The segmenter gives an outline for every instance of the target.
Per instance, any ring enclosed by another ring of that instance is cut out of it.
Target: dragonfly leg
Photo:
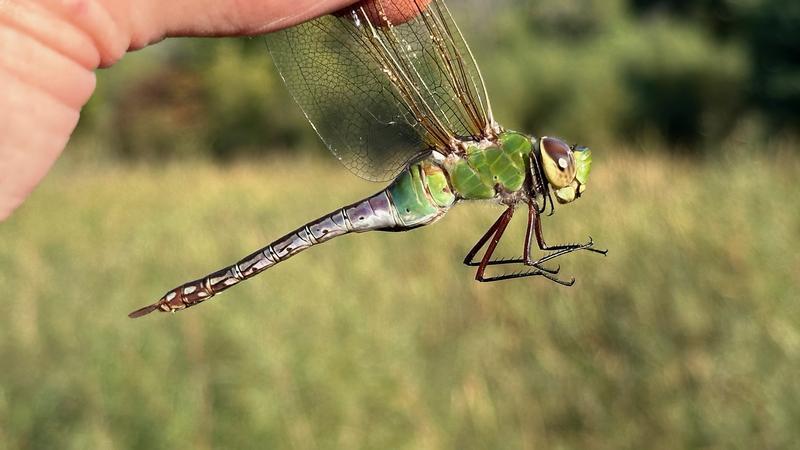
[[[506,225],[513,215],[513,207],[509,207],[496,221],[479,240],[468,253],[464,259],[463,263],[468,266],[473,267],[479,267],[482,261],[480,260],[475,260],[476,256],[485,245],[490,238],[495,235],[502,222],[507,219]],[[521,257],[509,258],[491,259],[485,263],[486,266],[515,264],[523,264],[530,259],[526,256]],[[552,274],[557,274],[560,268],[552,269],[537,266],[536,268],[544,272]],[[530,240],[530,230],[526,233],[525,250],[525,255],[529,254]],[[510,216],[506,219],[507,214]]]
[[[576,250],[587,250],[591,252],[606,255],[608,251],[607,249],[593,249],[594,244],[591,235],[586,243],[574,243],[554,245],[548,245],[545,241],[543,235],[540,215],[535,205],[529,205],[529,233],[531,230],[531,225],[533,225],[533,229],[539,249],[546,251],[557,251],[568,250],[566,254]],[[559,253],[559,255],[566,253]]]
[[[490,229],[479,241],[466,257],[465,262],[471,262],[477,252],[488,242],[488,247],[479,264],[476,274],[476,280],[482,282],[490,282],[534,276],[543,276],[557,283],[569,285],[568,283],[558,279],[552,274],[537,267],[533,270],[502,274],[497,276],[485,276],[485,272],[491,260],[492,256],[510,221],[513,216],[514,211],[514,207],[510,206],[500,217]]]
[[[513,207],[509,207],[495,222],[478,241],[468,253],[465,257],[463,263],[468,266],[475,266],[478,264],[473,260],[477,254],[483,247],[486,243],[496,232],[496,231],[505,218],[507,222],[510,218],[506,219],[506,216],[509,215],[513,215]]]
[[[552,260],[569,253],[580,250],[587,250],[605,255],[607,250],[592,249],[594,243],[590,237],[588,242],[581,244],[569,244],[553,246],[548,246],[544,241],[542,232],[540,215],[542,211],[534,203],[529,204],[528,223],[525,240],[524,255],[522,261],[523,265],[534,267],[537,271],[525,272],[503,275],[497,279],[505,279],[536,275],[538,271],[542,271],[542,264],[548,261]],[[541,274],[552,281],[567,286],[574,285],[575,279],[565,280],[559,279],[553,276],[560,270],[560,265],[553,271],[546,271],[548,274]],[[532,257],[532,248],[533,236],[536,236],[537,243],[540,249],[552,252],[534,261]]]

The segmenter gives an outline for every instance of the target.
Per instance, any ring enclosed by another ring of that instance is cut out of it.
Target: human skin
[[[261,34],[292,26],[315,17],[336,11],[353,4],[353,0],[0,0],[0,222],[8,217],[34,189],[64,148],[78,121],[81,109],[95,89],[95,69],[111,66],[128,52],[177,36],[237,36]]]

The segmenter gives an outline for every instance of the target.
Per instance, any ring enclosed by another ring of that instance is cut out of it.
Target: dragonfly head
[[[542,167],[545,177],[553,190],[559,203],[569,203],[580,197],[585,190],[592,163],[591,151],[587,147],[579,146],[570,146],[560,139],[551,137],[542,137],[539,142]]]

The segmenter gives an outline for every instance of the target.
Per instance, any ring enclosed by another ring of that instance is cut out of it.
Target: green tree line
[[[800,2],[793,0],[510,0],[499,1],[449,0],[449,4],[474,49],[488,83],[497,117],[505,126],[534,133],[560,135],[595,146],[623,145],[635,149],[657,148],[685,152],[699,152],[722,147],[746,129],[747,139],[800,135]],[[283,87],[261,38],[239,39],[173,39],[127,57],[117,66],[100,74],[97,93],[84,110],[75,141],[80,148],[124,159],[142,159],[204,156],[219,159],[261,154],[288,149],[320,149],[313,132]]]

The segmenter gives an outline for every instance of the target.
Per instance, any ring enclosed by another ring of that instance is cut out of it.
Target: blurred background
[[[561,260],[563,274],[578,278],[572,289],[533,279],[479,285],[460,260],[501,211],[488,205],[459,206],[437,225],[409,233],[352,235],[315,248],[201,306],[173,316],[157,315],[131,322],[125,315],[177,285],[232,262],[305,222],[381,188],[349,174],[323,147],[281,84],[261,39],[173,39],[128,56],[111,69],[98,72],[98,87],[63,158],[30,200],[0,228],[0,279],[5,299],[0,329],[0,448],[262,448],[557,449],[792,448],[800,439],[800,199],[800,2],[793,0],[452,0],[448,1],[482,66],[498,120],[510,129],[558,136],[593,147],[595,164],[586,195],[545,220],[547,241],[575,241],[591,235],[610,255],[573,254]],[[524,224],[520,219],[505,236],[500,252],[511,257],[520,253]]]

